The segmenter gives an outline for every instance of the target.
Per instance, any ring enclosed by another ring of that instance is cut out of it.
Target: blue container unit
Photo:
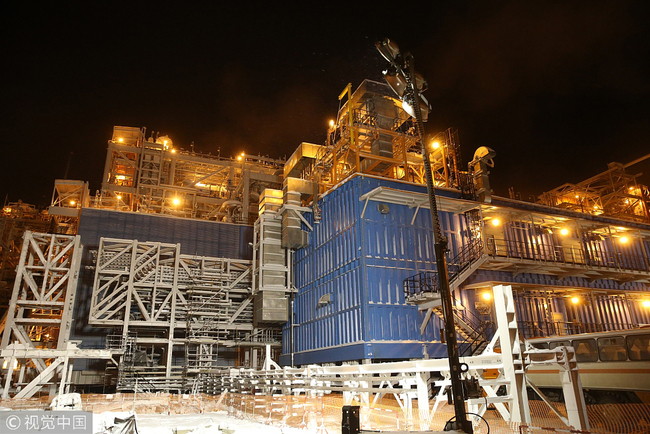
[[[363,212],[365,201],[360,201],[360,196],[380,186],[422,193],[426,193],[426,187],[358,175],[321,198],[322,220],[313,226],[308,246],[297,251],[294,256],[294,283],[299,292],[294,296],[292,345],[291,321],[284,326],[281,364],[289,365],[293,351],[293,363],[297,365],[349,361],[366,359],[389,360],[420,358],[427,354],[431,357],[444,357],[446,353],[445,345],[440,343],[439,320],[431,320],[423,335],[419,329],[423,316],[416,307],[405,303],[403,291],[403,280],[421,271],[435,269],[435,261],[430,211],[421,208],[412,224],[415,209],[404,205],[389,204],[380,211],[378,202],[370,201]],[[448,237],[452,255],[468,241],[464,237],[466,225],[463,217],[442,211],[440,218],[443,234]],[[313,222],[313,217],[309,214],[306,218]],[[454,193],[441,191],[446,196]]]

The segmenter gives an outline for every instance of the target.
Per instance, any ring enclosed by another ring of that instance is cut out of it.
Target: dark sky
[[[92,191],[99,189],[106,147],[113,125],[140,126],[169,135],[177,146],[187,149],[193,140],[197,151],[229,156],[243,151],[279,157],[291,154],[300,141],[324,142],[327,121],[335,115],[338,105],[337,96],[349,81],[355,87],[365,78],[379,80],[386,64],[373,47],[377,37],[389,36],[415,55],[416,67],[431,85],[426,95],[434,107],[426,131],[435,133],[450,127],[458,128],[465,161],[470,160],[476,148],[486,144],[498,152],[491,177],[495,194],[506,196],[510,185],[525,198],[568,182],[577,182],[605,170],[609,161],[627,162],[650,152],[650,37],[648,8],[643,1],[590,1],[432,2],[396,2],[392,8],[380,7],[381,1],[362,4],[262,2],[186,2],[126,2],[13,2],[2,7],[2,83],[0,195],[42,205],[49,203],[54,178],[63,177],[69,154],[73,152],[68,178],[90,181]],[[644,172],[645,184],[650,184],[650,163],[634,169]]]

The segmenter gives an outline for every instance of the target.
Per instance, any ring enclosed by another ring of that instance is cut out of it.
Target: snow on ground
[[[318,426],[311,429],[303,429],[275,426],[229,416],[226,410],[212,413],[167,415],[161,414],[148,414],[136,415],[138,434],[214,434],[218,433],[229,434],[313,434],[319,433]],[[125,412],[106,412],[93,415],[93,433],[100,433],[113,424],[114,418],[118,417],[123,419],[128,417],[133,413]]]

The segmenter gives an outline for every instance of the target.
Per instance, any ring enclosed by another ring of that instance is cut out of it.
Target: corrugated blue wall
[[[415,209],[402,205],[388,204],[389,213],[381,214],[376,201],[369,201],[362,219],[364,203],[359,200],[360,196],[380,186],[426,193],[426,188],[384,180],[358,176],[348,181],[321,199],[322,218],[311,233],[309,246],[297,251],[294,257],[294,283],[298,291],[294,298],[294,363],[298,364],[331,362],[364,359],[404,359],[423,356],[424,346],[429,356],[440,356],[445,353],[445,347],[439,343],[440,335],[437,321],[431,321],[424,334],[420,334],[419,327],[423,317],[414,306],[405,304],[402,284],[404,279],[424,270],[435,269],[432,226],[429,210],[420,209],[412,225]],[[443,212],[441,218],[442,231],[448,238],[453,253],[463,245],[464,220],[454,214]],[[290,332],[288,323],[283,336],[283,355],[280,361],[286,365],[290,362],[291,345]],[[319,307],[318,301],[328,293],[332,303]]]
[[[435,269],[433,238],[429,211],[420,209],[413,221],[415,209],[388,203],[388,212],[381,214],[376,201],[369,201],[365,211],[360,196],[380,186],[401,190],[425,193],[425,187],[358,176],[341,185],[321,199],[322,220],[314,226],[309,246],[296,252],[294,259],[295,285],[298,289],[294,302],[294,338],[292,347],[288,323],[283,334],[283,364],[288,364],[293,349],[295,364],[320,363],[364,359],[392,359],[420,357],[424,346],[431,357],[444,356],[444,346],[440,345],[440,321],[434,317],[423,335],[418,332],[422,317],[415,307],[405,304],[402,288],[403,280],[423,270]],[[479,270],[465,284],[472,284],[489,281],[546,286],[637,291],[649,290],[646,285],[636,282],[621,283],[613,280],[589,280],[582,278],[523,273],[514,276],[510,272]],[[534,259],[553,260],[560,242],[556,235],[541,232],[529,224],[518,223],[505,226],[505,236],[520,257]],[[625,268],[638,269],[645,267],[643,249],[650,255],[650,241],[640,242],[634,239],[626,245],[614,244],[608,238],[598,242],[599,266],[605,265],[602,258],[612,258]],[[448,239],[452,258],[466,242],[466,224],[462,216],[441,211],[440,218],[443,233]],[[635,306],[624,308],[620,299],[603,297],[596,300],[604,321],[623,324],[633,321]],[[594,308],[587,306],[567,306],[562,298],[551,299],[554,312],[562,313],[567,321],[595,322]],[[519,321],[545,321],[541,307],[544,301],[522,296],[517,298]],[[476,315],[476,292],[460,290],[454,295]],[[319,307],[319,299],[328,294],[332,302]],[[635,312],[641,323],[648,315],[644,312]],[[441,195],[454,196],[450,191],[437,191]]]
[[[105,237],[125,239],[136,239],[140,241],[151,241],[176,244],[181,242],[181,253],[190,255],[245,259],[252,259],[252,247],[248,244],[252,241],[253,231],[252,226],[181,218],[154,214],[132,213],[98,209],[84,208],[81,213],[79,232],[83,246],[98,246],[100,237]]]

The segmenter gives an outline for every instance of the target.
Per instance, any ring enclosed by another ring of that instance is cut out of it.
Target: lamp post
[[[458,346],[454,324],[452,300],[449,285],[446,259],[447,245],[447,239],[442,234],[439,220],[432,174],[429,151],[424,141],[423,108],[428,116],[429,104],[421,94],[426,89],[426,82],[414,71],[414,57],[409,53],[401,54],[396,43],[386,38],[376,43],[376,47],[380,53],[392,66],[383,74],[388,84],[401,99],[404,110],[415,119],[415,125],[421,147],[432,222],[439,288],[442,304],[444,319],[444,325],[450,369],[451,384],[455,414],[455,422],[444,428],[461,430],[469,434],[473,433],[472,424],[468,421],[465,406],[462,380],[460,376],[462,366],[459,360]]]

